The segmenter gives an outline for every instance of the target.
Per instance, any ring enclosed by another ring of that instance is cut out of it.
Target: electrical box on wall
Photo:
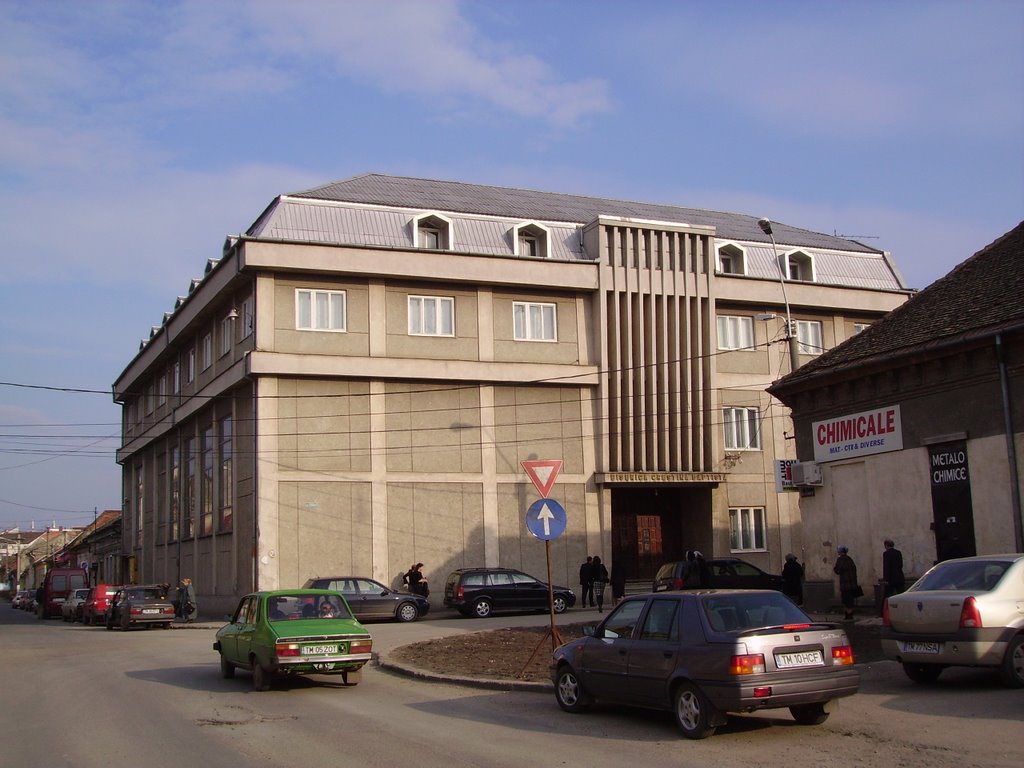
[[[790,467],[792,481],[795,486],[821,486],[823,483],[821,467],[817,462],[798,462]]]

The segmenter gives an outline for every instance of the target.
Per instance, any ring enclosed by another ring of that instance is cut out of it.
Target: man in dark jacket
[[[884,549],[882,557],[882,580],[885,597],[900,593],[904,590],[905,582],[902,553],[895,548],[894,541],[887,538],[884,542]]]
[[[585,563],[581,564],[579,571],[579,577],[581,588],[581,605],[587,608],[589,602],[589,607],[594,607],[593,579],[592,570],[592,556],[587,556]]]

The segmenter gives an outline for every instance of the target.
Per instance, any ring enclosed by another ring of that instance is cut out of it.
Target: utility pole
[[[772,243],[775,262],[779,272],[786,317],[785,321],[786,325],[785,337],[788,347],[791,366],[791,371],[795,371],[799,366],[799,348],[795,325],[791,315],[790,307],[786,293],[786,280],[782,265],[779,259],[777,245],[773,233],[771,220],[762,217],[757,223],[763,232],[769,236]]]

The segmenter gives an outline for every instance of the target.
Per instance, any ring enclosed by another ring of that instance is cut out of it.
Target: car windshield
[[[339,595],[279,594],[267,599],[267,614],[270,621],[278,621],[302,619],[346,619],[352,617]]]
[[[993,590],[1010,566],[1009,561],[967,560],[965,561],[948,561],[937,565],[927,573],[907,591],[922,591],[949,590],[982,592]]]
[[[132,590],[128,593],[128,597],[133,600],[156,601],[166,601],[167,597],[164,590],[157,588],[144,588]]]
[[[781,594],[766,592],[746,594],[710,595],[702,599],[703,609],[713,630],[718,631],[739,631],[763,627],[810,623],[810,619],[793,603]]]

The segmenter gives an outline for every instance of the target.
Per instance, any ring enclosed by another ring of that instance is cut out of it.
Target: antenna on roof
[[[851,234],[838,234],[834,228],[833,235],[835,237],[858,240],[869,239],[880,239],[880,236],[853,235]]]

